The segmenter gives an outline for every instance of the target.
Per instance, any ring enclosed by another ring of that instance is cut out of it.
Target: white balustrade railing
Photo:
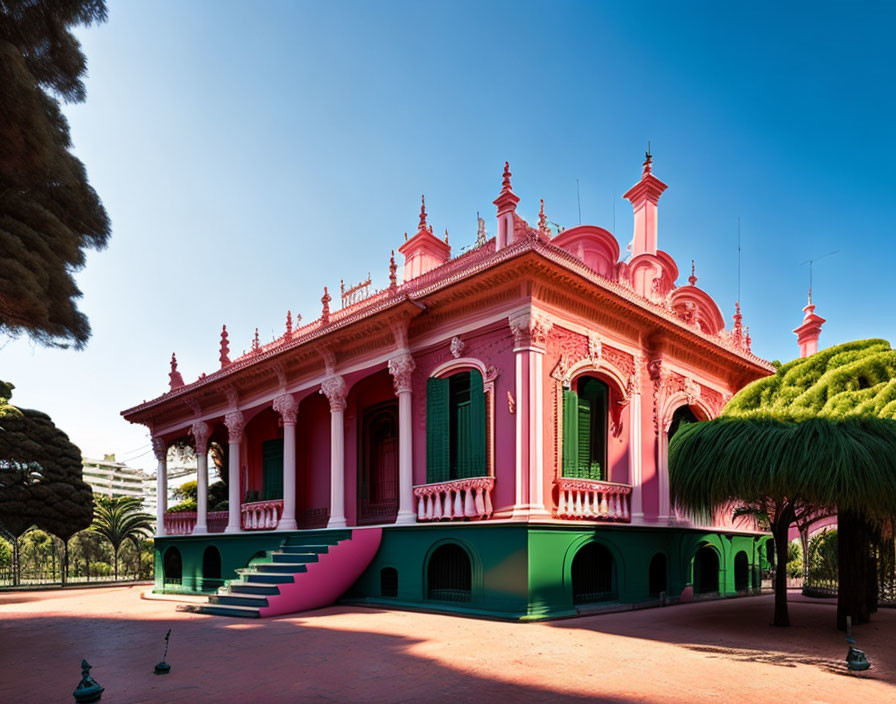
[[[283,500],[268,500],[241,504],[241,525],[243,530],[272,530],[277,528],[283,509]]]
[[[166,513],[164,519],[165,529],[166,535],[188,535],[192,533],[196,525],[197,515],[196,511],[185,512],[174,512]],[[227,522],[228,512],[226,511],[207,512],[207,527],[209,533],[223,532]]]
[[[628,485],[594,480],[562,477],[556,481],[559,492],[556,516],[562,518],[626,522],[631,522],[630,506],[632,486]]]
[[[484,519],[490,517],[493,511],[491,495],[494,487],[495,477],[485,476],[414,486],[414,493],[417,503],[417,521],[428,521],[474,519]]]

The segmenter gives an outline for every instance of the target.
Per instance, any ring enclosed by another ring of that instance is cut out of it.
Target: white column
[[[413,503],[413,435],[412,412],[412,374],[415,368],[415,363],[410,353],[405,353],[389,361],[389,371],[393,378],[394,388],[399,400],[399,508],[396,523],[416,523],[416,514]]]
[[[234,410],[225,415],[225,424],[228,429],[228,440],[229,444],[228,459],[228,524],[224,532],[232,533],[241,531],[241,485],[240,456],[242,435],[245,424],[243,414],[238,410]]]
[[[274,399],[273,409],[281,415],[284,431],[283,488],[283,509],[278,526],[278,530],[297,530],[296,511],[296,425],[298,405],[291,394],[284,394]]]
[[[668,446],[669,442],[668,429],[661,426],[659,430],[658,445],[658,484],[659,498],[658,507],[659,511],[658,520],[662,522],[668,521],[670,517],[670,500],[669,483]]]
[[[643,519],[642,484],[642,416],[640,388],[636,387],[631,395],[630,406],[630,445],[629,449],[630,473],[630,482],[632,486],[631,501],[631,515],[633,521]],[[636,379],[641,375],[636,374]]]
[[[156,536],[161,537],[166,535],[164,519],[167,512],[167,457],[168,445],[166,441],[161,438],[153,438],[152,442],[153,448],[157,461],[157,517]]]
[[[346,407],[346,385],[344,379],[339,376],[331,376],[324,381],[321,386],[321,393],[327,396],[330,403],[331,415],[331,488],[330,515],[328,524],[329,528],[338,528],[346,526],[344,502],[344,411]]]
[[[547,336],[552,326],[551,320],[531,309],[509,319],[514,338],[516,395],[516,498],[513,515],[549,515],[544,499],[543,357]],[[522,491],[525,486],[527,497]]]
[[[194,437],[197,460],[197,520],[192,534],[204,534],[208,532],[207,519],[208,485],[208,441],[210,429],[207,423],[197,420],[191,427],[191,433]]]

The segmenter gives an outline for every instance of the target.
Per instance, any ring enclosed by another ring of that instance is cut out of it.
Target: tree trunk
[[[787,578],[788,536],[790,521],[783,517],[770,524],[775,543],[776,557],[775,588],[775,605],[773,626],[790,626],[787,598]]]
[[[114,579],[117,583],[118,579],[119,554],[119,547],[113,547],[114,555]]]
[[[62,585],[63,587],[67,585],[68,578],[69,560],[69,545],[68,540],[63,540],[64,548],[64,561],[62,569]]]
[[[869,599],[872,595],[866,584],[869,571],[869,536],[866,523],[862,515],[854,512],[842,511],[838,513],[838,584],[837,629],[846,631],[846,619],[851,616],[853,625],[865,623],[870,619],[871,608]]]
[[[807,586],[809,575],[809,526],[808,524],[799,528],[799,535],[801,546],[803,564],[803,568],[802,572],[803,576],[803,588]]]

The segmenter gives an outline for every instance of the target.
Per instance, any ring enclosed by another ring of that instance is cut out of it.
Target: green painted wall
[[[597,609],[658,605],[658,598],[649,594],[649,564],[655,554],[666,554],[666,601],[673,603],[692,595],[694,555],[699,548],[709,545],[719,557],[719,595],[735,596],[735,555],[744,550],[749,565],[748,592],[759,586],[759,570],[763,567],[762,548],[768,536],[722,534],[696,530],[605,525],[595,527],[552,525],[466,523],[400,526],[385,529],[379,551],[370,566],[342,599],[348,602],[432,611],[442,611],[513,620],[533,620],[570,616]],[[156,591],[195,591],[217,587],[202,581],[202,554],[210,544],[221,550],[223,579],[236,577],[234,570],[246,566],[257,553],[278,548],[291,533],[242,533],[158,538],[156,542]],[[604,546],[613,557],[616,601],[575,607],[571,580],[572,562],[578,550],[591,541]],[[472,569],[471,598],[469,602],[448,602],[427,600],[427,571],[430,554],[445,542],[459,544],[470,557]],[[163,552],[174,545],[182,552],[183,580],[181,587],[163,584]],[[398,573],[398,592],[393,598],[381,595],[381,569],[394,568]],[[298,531],[304,538],[327,531]]]

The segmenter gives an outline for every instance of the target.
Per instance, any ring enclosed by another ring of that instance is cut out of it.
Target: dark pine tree
[[[0,215],[0,332],[13,336],[27,334],[42,345],[83,347],[90,335],[90,325],[75,303],[81,295],[72,274],[84,266],[86,248],[102,249],[110,234],[110,222],[100,199],[89,184],[83,163],[73,156],[68,124],[58,101],[81,102],[86,98],[83,80],[87,63],[72,28],[105,21],[107,12],[104,0],[0,0]]]

